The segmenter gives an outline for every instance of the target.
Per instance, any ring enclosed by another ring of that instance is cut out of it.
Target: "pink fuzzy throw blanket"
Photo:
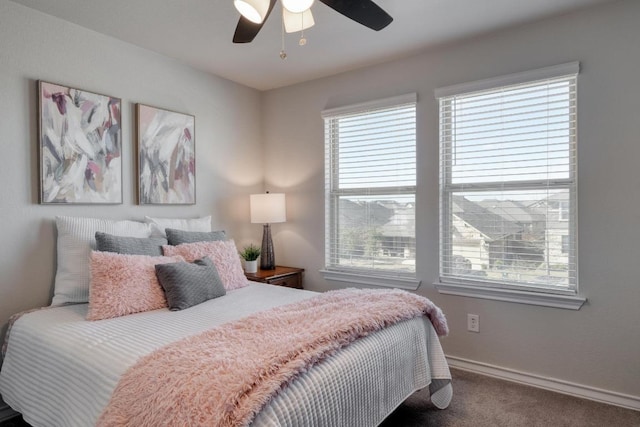
[[[440,337],[448,333],[446,320],[440,309],[426,298],[400,290],[368,290],[346,289],[324,293],[310,299],[264,311],[165,346],[142,358],[123,375],[98,422],[98,426],[246,426],[280,389],[312,365],[326,358],[355,340],[392,324],[423,315],[428,316]]]

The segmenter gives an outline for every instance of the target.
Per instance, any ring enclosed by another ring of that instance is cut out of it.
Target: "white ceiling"
[[[394,22],[380,32],[375,32],[344,17],[317,0],[312,8],[316,25],[305,32],[308,43],[302,47],[298,45],[299,34],[286,35],[287,60],[282,61],[279,56],[281,41],[281,22],[277,6],[254,41],[249,44],[235,44],[231,42],[239,16],[230,0],[12,0],[15,2],[99,32],[180,60],[194,67],[260,90],[265,90],[293,84],[401,57],[434,45],[476,35],[611,0],[377,0],[376,3],[394,17]]]

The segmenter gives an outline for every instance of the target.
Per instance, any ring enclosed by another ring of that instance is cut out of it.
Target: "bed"
[[[188,339],[214,337],[215,333],[253,321],[261,322],[282,311],[297,311],[304,306],[314,306],[323,298],[328,301],[333,295],[250,282],[240,273],[241,285],[227,287],[226,294],[194,304],[187,309],[172,311],[167,306],[134,313],[123,313],[96,321],[88,320],[98,305],[69,301],[53,300],[55,305],[13,316],[3,349],[4,357],[0,373],[0,393],[5,401],[33,426],[60,426],[127,425],[122,422],[104,422],[131,373],[160,352],[181,347]],[[431,321],[419,311],[418,315],[407,317],[361,334],[349,344],[344,343],[308,364],[273,389],[245,422],[228,422],[215,425],[287,426],[377,426],[414,391],[428,387],[433,405],[442,409],[447,407],[452,397],[451,376],[437,335],[447,326],[444,317]],[[72,254],[73,260],[91,258],[91,296],[97,295],[95,256],[138,261],[146,257],[92,251],[85,235],[82,252],[59,243],[65,236],[64,223],[58,220],[59,239],[58,253]],[[154,379],[124,401],[125,406],[145,405],[144,410],[159,412],[170,383]],[[197,413],[212,392],[209,388],[195,389],[188,398],[178,395],[169,401],[169,408],[180,404],[183,411]],[[89,270],[74,272],[73,279],[84,287],[66,295],[80,295],[83,300],[89,291]],[[139,270],[121,284],[126,292],[137,279],[149,290],[149,282]],[[237,254],[233,242],[228,240],[218,245],[228,247],[226,259],[235,258],[230,268],[236,269]],[[192,365],[179,358],[159,367],[179,371]],[[207,351],[224,351],[223,341],[209,339]],[[83,233],[92,236],[97,224],[83,220]],[[189,423],[159,422],[164,425],[213,425],[190,418]],[[237,340],[249,354],[258,340]],[[123,265],[108,264],[107,270],[123,275]],[[128,425],[159,425],[147,418]],[[222,259],[216,264],[221,276],[227,271]],[[300,320],[296,328],[306,334],[306,320]],[[196,373],[213,371],[207,364],[197,368]],[[64,268],[59,261],[56,291],[62,289],[57,282]],[[109,294],[117,294],[112,282],[108,282]],[[397,294],[404,297],[421,298],[408,293]],[[199,246],[203,243],[191,243],[187,247]],[[259,333],[268,336],[270,328]],[[68,262],[75,269],[79,262]],[[165,252],[174,249],[164,246]]]

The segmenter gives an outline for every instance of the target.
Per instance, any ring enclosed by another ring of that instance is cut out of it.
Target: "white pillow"
[[[145,222],[151,225],[152,236],[166,238],[165,228],[169,228],[186,231],[207,232],[212,232],[211,223],[211,216],[199,218],[184,219],[178,218],[153,218],[145,215]]]
[[[57,242],[57,269],[52,304],[75,303],[89,302],[90,268],[90,256],[91,250],[96,248],[95,233],[98,231],[120,236],[137,237],[148,237],[152,234],[150,224],[134,221],[119,221],[104,219],[61,216],[56,216],[56,224],[58,233]]]

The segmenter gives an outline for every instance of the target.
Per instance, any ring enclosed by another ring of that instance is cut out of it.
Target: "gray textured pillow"
[[[163,264],[157,264],[155,267],[156,274],[165,294],[170,310],[174,311],[188,308],[206,301],[215,298],[225,295],[226,291],[216,269],[215,265],[207,256],[192,263],[183,262]]]
[[[181,244],[208,241],[221,241],[226,240],[226,235],[225,231],[215,231],[207,232],[189,231],[167,228],[165,230],[169,245],[175,246]]]
[[[163,238],[143,238],[118,236],[101,232],[95,232],[96,244],[97,251],[108,252],[113,252],[121,254],[136,255],[162,256],[162,246],[167,244],[167,240]]]

